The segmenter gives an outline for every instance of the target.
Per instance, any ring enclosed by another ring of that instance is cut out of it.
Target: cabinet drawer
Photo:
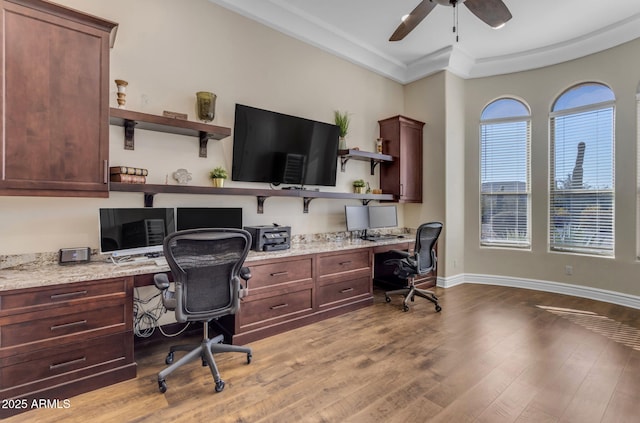
[[[359,296],[369,294],[371,290],[371,276],[366,274],[356,279],[350,279],[319,287],[318,293],[319,297],[319,303],[320,307],[329,304]]]
[[[12,323],[4,324],[0,327],[0,347],[5,348],[27,343],[41,341],[62,336],[80,333],[114,325],[123,325],[124,331],[125,315],[125,306],[121,300],[119,304],[112,301],[89,304],[92,308],[83,309],[78,307],[62,307],[52,310],[47,313],[26,313],[22,315]]]
[[[320,276],[366,268],[370,268],[369,257],[369,250],[366,249],[346,253],[327,255],[322,255],[318,257],[318,274]]]
[[[0,390],[53,377],[58,377],[64,374],[99,365],[103,363],[119,361],[119,366],[126,362],[132,362],[132,348],[128,345],[132,343],[124,337],[132,338],[130,333],[123,333],[89,340],[71,345],[45,349],[13,357],[9,360],[3,360],[8,365],[3,365],[1,369]]]
[[[260,264],[256,265],[249,263],[249,267],[251,272],[252,277],[249,281],[249,290],[257,289],[297,280],[310,279],[312,275],[312,258],[299,259],[268,264]]]
[[[118,278],[95,281],[86,283],[76,283],[57,285],[52,287],[21,290],[7,293],[3,293],[0,297],[0,310],[6,310],[32,306],[61,303],[65,301],[89,298],[99,296],[117,293],[127,293],[127,286],[128,278]]]
[[[276,295],[253,301],[246,301],[242,303],[239,315],[241,327],[258,322],[270,320],[296,313],[307,312],[312,310],[312,288]]]

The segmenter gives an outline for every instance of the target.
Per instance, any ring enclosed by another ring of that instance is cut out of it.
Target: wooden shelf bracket
[[[124,140],[124,150],[134,150],[135,146],[135,142],[134,137],[136,121],[125,119],[124,122],[124,133],[125,131]]]

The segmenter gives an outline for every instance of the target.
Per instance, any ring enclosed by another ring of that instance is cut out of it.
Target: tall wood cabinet
[[[99,196],[108,197],[109,54],[110,34],[117,24],[44,1],[36,0],[3,0],[2,4],[3,20],[0,35],[2,39],[1,91],[4,101],[0,106],[1,120],[0,163],[4,171],[0,175],[0,195]]]
[[[402,203],[422,203],[422,151],[423,129],[424,123],[410,118],[399,115],[379,121],[380,131],[380,136],[383,140],[383,153],[392,156],[394,160],[390,162],[381,163],[380,178],[380,187],[385,194],[393,194],[395,201]]]

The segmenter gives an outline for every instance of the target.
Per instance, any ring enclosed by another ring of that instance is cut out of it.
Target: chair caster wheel
[[[440,312],[442,310],[441,306],[437,305],[435,307],[436,312]]]
[[[220,380],[215,383],[215,390],[216,392],[220,392],[224,390],[225,384],[226,383],[222,380]]]
[[[165,358],[165,363],[168,365],[172,364],[174,361],[174,354],[175,353],[172,352],[168,353],[166,359]]]
[[[390,297],[386,296],[385,297],[385,301],[388,303],[392,302],[391,301]]]
[[[408,312],[409,310],[409,306],[405,304],[404,306],[403,304],[403,310],[404,312]]]
[[[165,393],[167,390],[167,386],[165,381],[163,380],[159,381],[158,382],[159,390],[161,393]]]
[[[247,355],[247,364],[250,364],[252,360],[252,355],[253,354],[249,353]]]

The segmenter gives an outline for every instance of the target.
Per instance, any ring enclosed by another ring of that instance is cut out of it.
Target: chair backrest
[[[248,253],[251,243],[251,235],[246,231],[240,229],[220,228],[209,228],[178,231],[167,236],[163,243],[164,253],[172,273],[175,284],[175,295],[177,303],[175,310],[177,322],[196,321],[207,321],[228,314],[234,314],[239,306],[240,279],[239,274]]]
[[[420,225],[417,230],[414,252],[417,259],[417,269],[419,275],[435,269],[437,260],[435,249],[436,244],[443,227],[443,224],[439,222],[429,222]]]

